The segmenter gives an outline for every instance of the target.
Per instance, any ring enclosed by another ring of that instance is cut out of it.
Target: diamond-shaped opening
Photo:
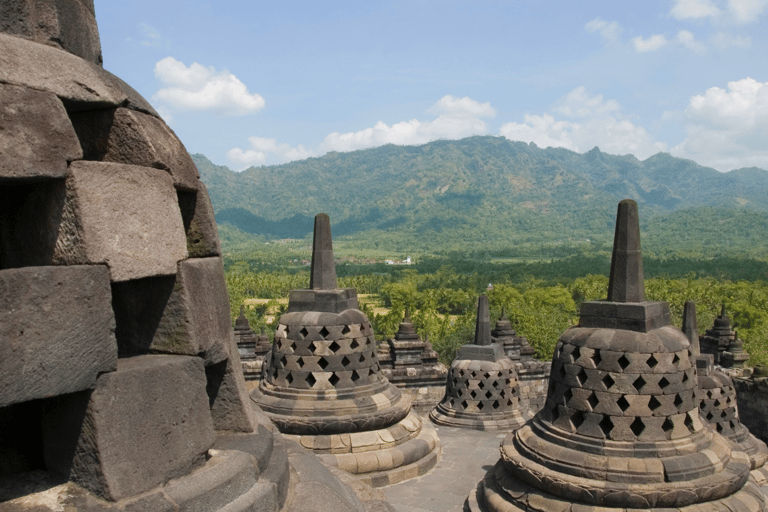
[[[324,357],[320,357],[318,364],[324,371],[329,364],[329,363]]]
[[[615,383],[614,379],[608,374],[606,374],[602,381],[606,388],[606,390],[609,390]]]
[[[366,358],[365,353],[361,353],[358,359],[359,363],[364,363]]]
[[[286,380],[290,386],[292,383],[294,379],[293,375],[289,372],[287,376],[286,375]]]
[[[585,417],[582,411],[576,411],[571,417],[571,421],[575,429],[577,429],[584,423]]]
[[[689,429],[690,432],[694,432],[695,428],[694,427],[693,417],[692,419],[690,411],[686,416],[684,422],[685,426]]]
[[[645,426],[641,418],[639,417],[638,417],[631,423],[630,428],[635,436],[638,437],[641,435],[645,428]]]
[[[601,430],[607,439],[609,437],[610,433],[614,426],[612,421],[609,416],[604,416],[602,420],[600,421],[598,425]]]
[[[685,372],[683,373],[682,382],[687,382],[689,379],[688,372]]]
[[[658,360],[653,356],[655,355],[651,355],[648,359],[647,362],[648,366],[652,369],[656,367],[658,364]]]
[[[470,372],[470,378],[473,379],[476,377],[476,373],[474,370]]]
[[[719,423],[718,422],[715,426],[716,429],[718,433],[722,433],[723,429],[723,425]]]
[[[478,388],[480,389],[484,389],[485,385],[485,382],[481,380],[478,384]]]
[[[581,368],[576,376],[576,378],[579,384],[583,386],[587,379],[587,375],[584,369],[585,368]]]
[[[600,352],[597,348],[592,356],[592,360],[596,368],[598,367],[602,359],[600,353]]]
[[[277,377],[278,375],[278,371],[277,368],[273,368],[272,375],[273,382]]]
[[[674,428],[674,424],[672,420],[668,417],[667,417],[663,423],[662,426],[662,430],[665,432],[671,432]]]
[[[661,389],[665,389],[670,384],[668,380],[664,377],[662,377],[659,382],[659,386]]]
[[[289,347],[291,351],[295,351],[296,349],[296,345],[294,341],[291,341]]]
[[[679,409],[681,405],[682,405],[684,401],[680,394],[678,393],[675,397],[674,401],[674,405]]]
[[[348,334],[350,331],[350,329],[348,325],[344,325],[344,326],[341,332],[343,334]]]
[[[492,407],[495,409],[498,409],[500,406],[500,404],[498,400],[497,400],[492,403]]]
[[[633,387],[638,391],[640,391],[646,383],[645,379],[641,376],[639,376],[633,383]]]
[[[473,389],[470,393],[471,398],[474,399],[476,398],[477,394],[478,393],[474,390]]]
[[[569,400],[570,401],[573,396],[572,390],[569,388],[568,388],[563,395],[565,403],[566,407]]]
[[[334,371],[329,379],[330,384],[335,387],[341,379]]]
[[[623,412],[625,412],[630,406],[629,402],[626,399],[623,395],[617,400],[617,404],[622,411]]]
[[[708,390],[706,393],[708,398],[711,399],[713,395],[712,390]]]
[[[313,387],[315,385],[316,381],[316,380],[312,373],[309,373],[305,380],[309,386],[309,387]]]
[[[722,410],[720,414],[720,416],[723,420],[727,415],[727,412],[724,410]]]
[[[651,396],[648,405],[651,411],[655,411],[657,409],[661,406],[661,404],[655,396]]]
[[[313,341],[309,343],[308,348],[312,353],[315,353],[318,348],[318,344],[317,346],[314,341]]]
[[[477,406],[478,410],[483,410],[483,409],[485,406],[483,402],[481,401],[480,401]]]
[[[309,333],[307,329],[303,327],[302,328],[299,332],[299,333],[302,337],[302,338],[306,337]]]
[[[301,368],[304,366],[304,361],[302,357],[298,357],[296,362],[298,367]]]
[[[592,410],[599,404],[599,401],[595,393],[591,393],[587,401],[589,404]]]
[[[355,370],[353,370],[351,377],[352,382],[357,382],[361,378],[357,371]]]
[[[487,380],[492,376],[487,372],[483,374],[483,379]]]
[[[617,361],[622,370],[626,369],[629,366],[630,362],[626,357],[627,356],[623,355]]]
[[[714,406],[717,408],[718,407],[720,407],[721,403],[720,399],[716,399],[714,402]]]
[[[282,355],[279,361],[281,365],[281,367],[285,367],[287,363],[287,359],[285,355]]]
[[[508,399],[507,402],[507,406],[511,406],[513,403],[512,399]]]
[[[467,401],[465,399],[461,404],[463,409],[466,409],[468,405]]]
[[[342,347],[335,341],[334,341],[328,346],[329,350],[333,353],[335,353]]]
[[[342,365],[346,367],[347,366],[350,364],[350,360],[346,357],[348,356],[344,356],[341,361]]]
[[[459,370],[459,372],[458,372],[460,377],[464,377],[465,373],[464,374],[464,370]]]
[[[353,339],[350,344],[350,348],[353,350],[357,349],[359,346],[359,342],[356,340],[358,339]]]
[[[319,332],[319,334],[325,339],[330,333],[330,332],[324,325]]]
[[[732,421],[729,421],[729,424],[732,430],[733,429],[736,427],[736,424],[734,420],[730,420]]]
[[[485,397],[488,399],[492,398],[493,394],[490,390],[485,393]]]
[[[455,378],[453,380],[453,385],[455,388],[458,384],[458,380],[459,379]]]
[[[578,358],[579,360],[580,354],[580,347],[576,346],[572,351],[571,355],[574,363],[575,363]]]
[[[680,359],[678,355],[676,353],[673,358],[672,362],[676,367],[680,361]]]
[[[493,380],[491,384],[493,388],[498,388],[499,383],[498,382],[497,380]]]

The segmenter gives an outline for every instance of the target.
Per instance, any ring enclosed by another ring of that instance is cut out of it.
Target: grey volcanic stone
[[[309,288],[315,290],[333,290],[337,288],[337,281],[332,244],[331,230],[329,217],[326,213],[322,213],[315,216],[312,261],[310,284]]]
[[[194,163],[181,142],[170,128],[159,118],[126,108],[117,108],[80,112],[72,115],[72,121],[82,146],[85,159],[144,166],[167,170],[173,178],[174,184],[178,189],[196,191],[199,179],[199,173]]]
[[[697,356],[701,354],[698,333],[696,307],[694,301],[685,301],[682,325],[682,330],[691,344],[691,351],[692,355]]]
[[[105,266],[73,266],[69,267],[34,267],[0,270],[0,406],[93,388],[99,373],[115,370],[118,354],[114,336],[115,320],[110,306],[111,300],[108,272]]]
[[[640,243],[639,218],[637,203],[630,199],[620,201],[617,211],[617,217],[608,291],[608,302],[645,302],[643,266]]]
[[[491,344],[491,332],[489,308],[488,297],[485,295],[480,295],[478,301],[478,310],[476,320],[476,326],[474,342],[475,345],[486,346]]]
[[[0,31],[63,49],[95,64],[101,65],[102,60],[99,34],[94,14],[92,2],[84,3],[79,0],[4,0],[0,9]]]
[[[68,162],[82,158],[81,148],[62,103],[54,94],[16,86],[0,84],[0,128],[4,135],[0,140],[0,178],[44,178],[57,177],[62,178],[66,175]]]
[[[213,444],[215,437],[205,393],[205,374],[202,362],[198,357],[152,355],[119,359],[117,371],[101,375],[87,405],[72,459],[49,454],[46,461],[48,468],[68,476],[73,481],[103,498],[115,501],[142,493],[164,483],[169,479],[184,475],[204,462],[205,453]],[[56,435],[56,424],[75,424],[82,408],[74,404],[70,407],[60,407],[46,416],[46,424],[50,435]]]
[[[207,382],[207,390],[214,427],[218,431],[252,432],[256,426],[253,410],[253,403],[247,393],[241,361],[237,350],[231,349],[229,359],[206,368]]]
[[[151,352],[194,355],[203,355],[207,364],[219,363],[227,359],[232,351],[232,333],[229,321],[229,310],[222,265],[220,258],[188,259],[179,263],[177,276],[150,278],[118,283],[113,286],[113,305],[117,322],[117,340],[121,355],[144,354]]]
[[[221,248],[213,208],[206,187],[202,182],[198,182],[196,192],[178,191],[178,198],[187,239],[187,248],[190,258],[200,258],[214,256],[221,256]]]
[[[170,176],[163,170],[112,163],[77,161],[70,165],[70,175],[67,179],[67,202],[72,204],[70,208],[65,207],[64,229],[58,240],[54,259],[55,263],[107,263],[112,281],[117,282],[151,276],[176,274],[176,262],[187,258],[186,239],[175,190]],[[67,233],[77,233],[71,238],[65,238]]]
[[[100,66],[86,61],[77,56],[62,50],[9,35],[0,33],[0,83],[28,86],[31,88],[54,93],[62,100],[69,111],[116,107],[124,103],[129,97],[110,74],[106,73]]]

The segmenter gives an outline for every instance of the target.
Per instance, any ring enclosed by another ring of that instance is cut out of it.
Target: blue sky
[[[348,2],[159,0],[95,1],[105,68],[120,76],[151,101],[192,153],[203,153],[215,163],[239,170],[254,165],[281,163],[334,151],[348,151],[387,144],[420,144],[439,139],[456,139],[474,135],[495,135],[583,152],[595,146],[611,154],[634,154],[642,160],[662,150],[723,171],[754,165],[768,170],[768,0],[529,1],[516,0]]]

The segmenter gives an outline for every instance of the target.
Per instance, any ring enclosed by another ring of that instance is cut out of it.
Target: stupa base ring
[[[442,426],[466,428],[483,431],[509,430],[513,431],[525,424],[525,419],[517,408],[502,412],[486,413],[477,413],[458,411],[445,407],[440,403],[431,411],[429,416],[431,421],[436,424]]]

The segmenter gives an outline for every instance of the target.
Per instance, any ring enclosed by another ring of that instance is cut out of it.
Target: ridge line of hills
[[[389,145],[345,153],[333,153],[280,165],[252,167],[239,173],[212,163],[203,154],[192,155],[211,197],[224,242],[255,236],[270,238],[302,238],[312,231],[312,217],[321,210],[331,216],[335,236],[349,236],[393,247],[409,243],[422,250],[456,248],[466,244],[505,245],[547,243],[563,240],[596,240],[611,242],[616,203],[630,197],[640,204],[645,244],[672,244],[685,251],[717,247],[721,251],[738,247],[759,252],[768,236],[768,171],[752,167],[723,173],[662,152],[641,161],[631,155],[609,155],[596,148],[582,154],[561,148],[546,148],[493,136],[477,136],[458,140],[441,140],[418,146]],[[759,243],[760,247],[746,248],[749,240]]]

